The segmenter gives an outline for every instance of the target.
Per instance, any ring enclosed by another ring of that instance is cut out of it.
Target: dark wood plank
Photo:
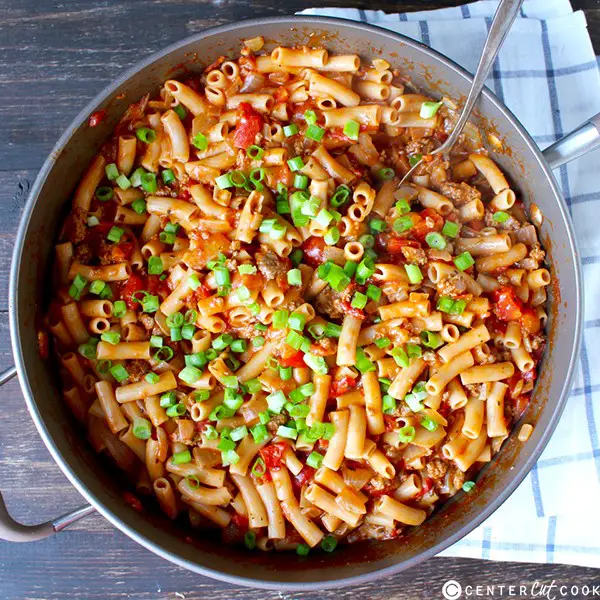
[[[106,0],[101,3],[78,0],[60,3],[49,0],[0,0],[0,140],[0,243],[0,369],[11,365],[7,310],[8,272],[16,228],[30,184],[60,133],[86,102],[123,70],[150,53],[209,26],[259,16],[288,14],[316,4],[313,0],[288,0],[279,3],[268,0]],[[0,544],[0,597],[7,600],[90,599],[172,599],[191,600],[211,596],[218,600],[256,596],[255,592],[218,583],[175,567],[141,548],[96,515],[53,538],[33,544]],[[28,415],[16,380],[0,389],[3,417],[0,427],[0,487],[13,514],[25,524],[47,520],[83,502],[52,460]],[[355,598],[360,599],[440,598],[442,583],[452,577],[465,585],[512,584],[530,585],[537,580],[548,584],[553,580],[565,585],[598,584],[597,571],[571,566],[504,563],[459,559],[433,559],[415,569],[368,586],[310,594],[259,593],[267,600]],[[326,5],[390,11],[417,10],[462,4],[461,0],[440,0],[432,2],[381,0],[327,0]],[[574,8],[585,10],[593,43],[600,51],[600,3],[596,0],[574,0]]]

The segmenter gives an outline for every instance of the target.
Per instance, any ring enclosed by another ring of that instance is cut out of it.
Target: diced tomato
[[[105,109],[101,109],[89,115],[88,124],[89,127],[95,127],[101,124],[101,122],[105,120],[107,116],[107,112]]]
[[[304,253],[303,261],[314,268],[325,262],[325,254],[324,256],[325,243],[322,237],[311,236],[304,241],[301,247]]]
[[[414,497],[416,498],[420,498],[430,491],[433,487],[433,479],[429,477],[425,477],[423,481],[422,482],[422,486],[420,492]]]
[[[276,92],[275,90],[274,98],[277,103],[287,102],[290,96],[289,91],[284,86],[277,88]]]
[[[527,409],[530,401],[530,397],[529,394],[520,394],[517,398],[513,400],[514,411],[513,415],[514,421],[518,421]]]
[[[334,128],[328,129],[327,133],[327,137],[333,141],[338,141],[348,143],[353,143],[351,139],[343,133],[343,128]]]
[[[111,252],[113,260],[120,262],[128,261],[130,260],[134,250],[134,244],[131,242],[122,242],[111,247]]]
[[[430,208],[427,208],[419,213],[412,214],[414,225],[409,231],[410,235],[420,241],[424,241],[427,234],[431,232],[439,231],[443,228],[444,220],[436,211]]]
[[[49,342],[48,333],[43,330],[38,330],[37,334],[37,338],[38,350],[40,357],[45,361],[49,356]]]
[[[231,521],[234,525],[240,529],[247,530],[249,526],[249,520],[247,516],[237,513],[232,516]]]
[[[283,455],[288,446],[287,442],[278,442],[276,443],[271,443],[260,450],[259,453],[265,463],[266,469],[280,469]]]
[[[168,296],[170,292],[166,279],[161,280],[160,276],[156,275],[148,275],[146,279],[146,289],[150,294],[159,296],[161,300]]]
[[[353,378],[349,376],[345,376],[340,379],[335,379],[332,383],[330,387],[329,393],[329,397],[335,398],[344,394],[355,388],[358,382],[358,378]]]
[[[507,326],[506,322],[499,320],[493,312],[491,312],[486,322],[486,326],[491,333],[496,333],[500,334],[504,336],[506,332]]]
[[[212,295],[212,290],[206,286],[202,283],[196,290],[192,290],[188,295],[188,304],[195,304],[199,301],[208,297]]]
[[[534,309],[530,307],[525,307],[527,308],[522,309],[522,314],[520,320],[520,322],[524,330],[530,334],[534,334],[538,333],[541,327],[540,320],[537,314]]]
[[[389,433],[393,431],[398,428],[398,425],[396,419],[391,415],[385,414],[383,415],[385,427],[385,431]]]
[[[125,491],[122,495],[123,499],[135,510],[138,512],[143,512],[144,508],[142,504],[138,498],[131,492]]]
[[[305,367],[306,365],[304,361],[304,352],[300,351],[300,350],[288,357],[278,359],[279,364],[284,367]]]
[[[305,465],[298,475],[295,475],[292,482],[295,489],[299,494],[302,487],[308,484],[313,481],[315,472],[315,468]]]
[[[495,305],[493,311],[497,318],[503,321],[511,321],[518,320],[522,317],[523,303],[516,295],[514,288],[507,286],[503,286],[493,292],[492,293],[492,298]]]
[[[364,320],[366,317],[364,310],[352,307],[351,302],[351,297],[345,297],[339,301],[341,306],[342,306],[344,313],[359,319]]]
[[[263,118],[249,103],[243,102],[238,106],[239,122],[235,130],[234,137],[234,145],[238,148],[246,149],[255,142],[255,138],[261,129],[264,122]]]
[[[145,289],[145,282],[144,278],[133,273],[126,282],[122,285],[120,296],[126,303],[129,309],[134,310],[138,307],[138,303],[133,300],[133,295],[137,292]]]
[[[403,247],[421,248],[421,243],[415,240],[407,239],[392,233],[393,234],[380,234],[377,238],[378,243],[384,250],[393,255],[401,255]]]

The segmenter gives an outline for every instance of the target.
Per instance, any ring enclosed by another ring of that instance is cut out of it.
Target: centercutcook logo
[[[446,600],[457,600],[461,596],[462,592],[462,587],[458,581],[454,580],[449,580],[444,583],[442,590],[442,594]]]
[[[464,594],[465,598],[474,597],[485,597],[524,596],[538,598],[547,598],[547,600],[555,600],[569,596],[576,596],[580,594],[585,597],[589,596],[593,597],[600,596],[600,585],[562,585],[554,580],[549,583],[536,581],[529,585],[509,585],[503,584],[481,585],[467,585],[463,586],[457,581],[452,579],[445,582],[442,587],[442,595],[447,600],[457,600]]]

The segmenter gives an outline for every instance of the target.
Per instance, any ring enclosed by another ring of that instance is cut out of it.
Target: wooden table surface
[[[123,70],[150,53],[206,27],[252,17],[289,14],[318,3],[308,0],[117,0],[0,0],[0,233],[0,369],[11,365],[8,325],[8,274],[17,223],[30,187],[37,172],[61,132],[84,105]],[[209,596],[216,599],[257,597],[257,593],[213,581],[179,568],[149,553],[95,514],[55,537],[31,544],[0,543],[0,599],[171,599],[192,600]],[[0,486],[12,515],[28,524],[50,519],[83,502],[52,460],[29,417],[17,382],[13,380],[0,391],[3,418],[0,422]],[[598,583],[598,571],[571,566],[504,563],[463,559],[435,558],[409,571],[368,586],[311,594],[258,593],[264,599],[319,598],[392,599],[441,598],[441,585],[452,577],[464,584],[530,584],[535,581],[571,584]],[[426,9],[463,3],[458,1],[417,2],[328,0],[321,4],[390,11]],[[573,0],[574,7],[585,9],[596,51],[600,54],[600,2],[596,0]]]

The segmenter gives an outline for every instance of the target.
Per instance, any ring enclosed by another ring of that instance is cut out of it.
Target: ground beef
[[[420,248],[415,248],[408,246],[404,246],[400,249],[408,262],[420,265],[425,265],[427,262],[427,258],[424,250]]]
[[[74,260],[82,264],[86,265],[90,263],[93,257],[92,251],[89,245],[85,243],[81,243],[75,247],[74,256]]]
[[[403,456],[404,448],[397,448],[391,445],[387,444],[383,444],[383,452],[388,459],[393,463],[396,463],[402,460]]]
[[[448,465],[442,460],[438,458],[434,458],[427,462],[425,468],[428,476],[434,479],[440,479],[444,477],[448,469]]]
[[[459,183],[445,182],[440,185],[440,192],[454,203],[455,206],[461,206],[473,200],[481,200],[481,194],[479,190],[463,182]]]
[[[456,467],[451,467],[452,484],[455,489],[460,490],[465,481],[465,474],[461,470]]]
[[[520,228],[514,231],[511,236],[513,243],[521,242],[528,246],[535,247],[536,243],[539,247],[536,228],[531,224],[523,224]]]
[[[135,383],[143,380],[145,376],[150,370],[149,366],[147,362],[142,360],[130,360],[127,364],[127,370],[129,374],[128,383]]]
[[[487,227],[492,227],[498,230],[505,231],[514,231],[520,229],[520,224],[515,218],[511,217],[504,223],[499,223],[493,219],[495,211],[486,210],[484,216],[484,222]]]
[[[435,146],[435,142],[431,139],[427,138],[428,139],[423,139],[413,140],[407,143],[405,149],[407,155],[422,154],[422,155],[431,153]]]
[[[256,253],[255,257],[258,269],[267,280],[272,280],[281,275],[286,275],[289,269],[289,260],[280,257],[269,249],[265,249]]]
[[[440,281],[437,285],[438,293],[442,296],[458,297],[462,295],[466,292],[466,284],[463,278],[457,273],[452,273]]]
[[[68,238],[72,243],[77,244],[83,241],[85,237],[87,229],[87,211],[80,207],[75,207],[71,208],[71,213],[67,221],[66,229]]]
[[[277,415],[273,415],[270,421],[266,425],[268,430],[271,435],[276,435],[277,430],[279,426],[284,424],[287,420],[286,416],[282,414]]]
[[[537,244],[534,244],[530,251],[530,257],[537,261],[538,263],[542,263],[545,257],[545,253],[541,248],[540,243],[535,243]]]
[[[335,319],[343,318],[344,314],[344,309],[341,303],[341,295],[328,286],[318,294],[315,300],[315,307],[317,312],[326,315],[330,318]]]
[[[311,353],[316,355],[323,356],[328,356],[336,354],[337,350],[337,343],[333,338],[325,337],[315,342],[311,346]]]
[[[392,527],[388,527],[380,525],[376,525],[367,523],[361,525],[347,535],[347,541],[350,543],[366,540],[388,540],[398,538],[398,530]]]
[[[145,313],[141,313],[138,318],[142,325],[146,330],[147,332],[151,332],[153,329],[155,325],[155,321],[153,317],[149,314]]]
[[[395,282],[391,282],[386,284],[382,287],[382,290],[389,302],[395,302],[404,301],[408,299],[408,294],[406,290],[400,286],[393,283]]]

